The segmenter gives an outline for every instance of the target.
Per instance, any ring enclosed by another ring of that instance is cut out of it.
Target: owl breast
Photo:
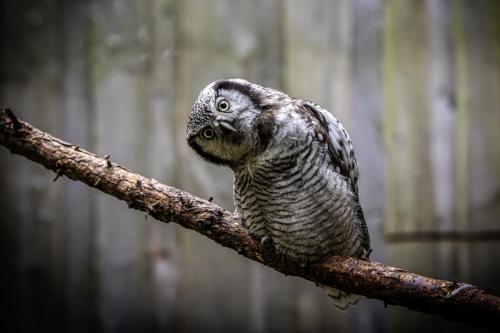
[[[277,252],[293,259],[311,262],[317,261],[329,255],[359,256],[362,250],[359,237],[354,226],[357,207],[349,180],[336,172],[328,153],[327,145],[311,131],[297,133],[297,128],[305,128],[303,125],[291,128],[283,127],[281,135],[284,139],[271,144],[269,148],[250,163],[235,170],[234,193],[235,203],[240,220],[258,238],[267,237],[271,239]]]

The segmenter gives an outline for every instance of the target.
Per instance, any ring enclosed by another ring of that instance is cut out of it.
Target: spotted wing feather
[[[338,172],[349,179],[356,195],[358,194],[358,190],[357,183],[359,175],[359,169],[357,161],[355,157],[352,142],[347,132],[338,119],[334,117],[331,113],[324,109],[320,106],[309,101],[303,101],[302,104],[304,108],[315,116],[328,134],[328,144],[331,157],[334,163],[338,168]]]
[[[359,236],[362,241],[362,252],[360,256],[367,259],[371,251],[370,246],[370,240],[363,212],[359,203],[358,188],[357,183],[359,176],[359,168],[358,163],[355,157],[353,145],[351,140],[347,132],[338,119],[329,112],[320,106],[309,101],[302,101],[301,106],[306,112],[310,112],[319,122],[328,135],[327,143],[329,148],[330,156],[338,172],[350,180],[357,205],[357,219],[354,223],[359,232]]]

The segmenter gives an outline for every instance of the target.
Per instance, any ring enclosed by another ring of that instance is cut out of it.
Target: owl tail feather
[[[334,306],[340,311],[345,312],[351,307],[354,307],[358,303],[362,296],[354,294],[350,294],[334,288],[322,285],[320,286],[327,294],[332,301]]]

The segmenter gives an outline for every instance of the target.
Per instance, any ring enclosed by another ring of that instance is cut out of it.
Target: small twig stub
[[[11,109],[7,108],[3,110],[7,115],[10,120],[11,120],[13,127],[13,128],[17,130],[17,129],[21,128],[21,125],[18,119],[12,111]]]

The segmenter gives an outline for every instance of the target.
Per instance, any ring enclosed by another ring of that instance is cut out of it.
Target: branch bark
[[[223,246],[233,249],[239,254],[268,266],[286,275],[300,276],[311,281],[382,301],[386,304],[403,306],[413,310],[480,327],[486,327],[498,330],[500,326],[500,298],[486,291],[465,283],[434,279],[378,263],[351,258],[335,256],[321,263],[307,265],[300,263],[283,260],[250,236],[245,228],[240,225],[234,215],[218,206],[181,190],[161,184],[154,179],[146,178],[110,161],[109,156],[101,157],[52,136],[19,119],[9,110],[0,111],[0,143],[13,153],[21,155],[56,172],[56,179],[63,175],[73,180],[77,180],[126,202],[130,208],[141,210],[158,220],[165,222],[173,222],[202,234]]]

